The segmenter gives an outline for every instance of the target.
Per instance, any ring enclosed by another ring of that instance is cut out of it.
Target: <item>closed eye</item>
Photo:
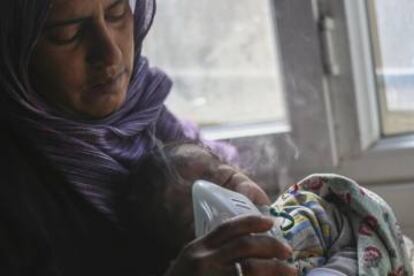
[[[117,1],[109,7],[107,8],[105,16],[106,20],[110,21],[111,22],[115,22],[120,20],[124,18],[128,11],[129,5],[127,0],[119,0]]]
[[[80,38],[82,32],[81,31],[81,24],[71,24],[69,25],[59,26],[52,28],[48,29],[46,33],[48,38],[53,42],[59,44],[69,44],[75,41]]]

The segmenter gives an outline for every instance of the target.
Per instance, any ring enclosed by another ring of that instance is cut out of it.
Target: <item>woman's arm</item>
[[[2,220],[0,220],[0,275],[21,276],[39,275],[50,276],[56,276],[60,275],[57,271],[52,258],[47,249],[44,245],[45,241],[41,241],[31,236],[28,232],[22,231],[18,228],[12,228]]]

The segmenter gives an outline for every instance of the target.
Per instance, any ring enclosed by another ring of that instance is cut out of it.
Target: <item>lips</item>
[[[99,94],[103,95],[105,94],[116,93],[120,87],[122,79],[122,77],[126,74],[126,70],[124,69],[117,74],[112,77],[108,77],[100,79],[90,86],[89,92],[94,95],[98,95]]]

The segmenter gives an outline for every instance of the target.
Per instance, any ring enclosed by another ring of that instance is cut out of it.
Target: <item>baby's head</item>
[[[130,208],[138,211],[137,215],[142,219],[142,227],[145,227],[147,231],[151,231],[162,245],[176,252],[185,244],[195,238],[194,231],[191,189],[193,183],[198,179],[208,180],[214,182],[218,168],[223,162],[205,146],[192,143],[173,144],[167,145],[148,154],[142,161],[133,173],[129,182],[128,199]]]

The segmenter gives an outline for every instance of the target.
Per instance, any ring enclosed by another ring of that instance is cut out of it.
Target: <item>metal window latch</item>
[[[318,23],[320,32],[321,45],[322,49],[323,62],[325,73],[332,76],[338,76],[340,73],[340,66],[338,60],[337,51],[335,43],[335,29],[336,31],[335,21],[332,17],[323,15],[319,17]]]

